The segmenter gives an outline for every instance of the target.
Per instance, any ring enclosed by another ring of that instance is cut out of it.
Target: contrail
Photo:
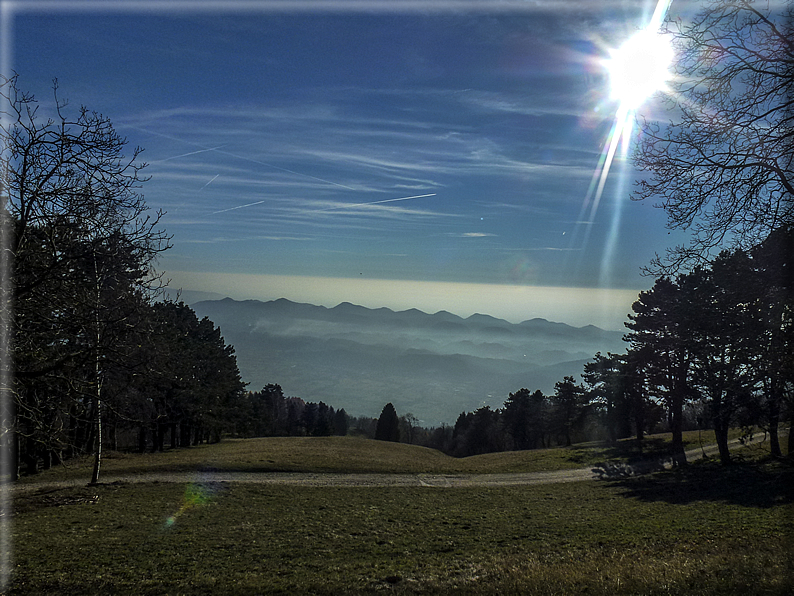
[[[241,205],[221,210],[210,213],[212,214],[217,214],[243,208],[252,206],[264,203],[265,201],[263,200],[243,205]]]
[[[341,184],[325,179],[288,169],[266,162],[247,157],[226,151],[222,151],[215,149],[218,153],[254,163],[289,173],[307,178],[349,190],[356,191],[357,189]]]
[[[349,190],[356,191],[357,189],[325,179],[277,166],[270,163],[250,158],[226,151],[220,151],[226,144],[220,146],[211,148],[203,148],[197,151],[178,156],[171,157],[160,161],[165,161],[198,153],[209,151],[216,151],[221,154],[247,161],[307,178]],[[201,145],[162,133],[150,130],[138,126],[128,125],[132,128],[151,134],[178,141],[192,145],[201,147]]]
[[[205,188],[211,183],[218,177],[219,177],[219,174],[217,174],[209,181],[199,189],[199,192]]]
[[[310,212],[323,212],[335,210],[346,209],[354,207],[378,204],[422,198],[436,196],[437,193],[429,193],[431,194],[418,195],[406,197],[389,199],[377,201],[339,206],[332,207]],[[217,214],[256,205],[266,202],[264,200],[212,212],[211,214]]]
[[[407,200],[436,196],[437,193],[432,193],[428,194],[420,195],[406,197],[383,200],[371,202],[352,205],[350,206],[356,206],[378,204],[386,203],[390,202]]]
[[[188,156],[198,154],[203,152],[214,151],[219,150],[227,145],[221,145],[221,146],[210,148],[203,149],[183,154],[166,158],[158,161],[156,163],[168,161],[170,160]]]
[[[437,193],[429,193],[431,194],[418,195],[406,197],[389,199],[369,202],[354,204],[332,207],[325,209],[319,210],[319,212],[351,208],[361,206],[373,205],[378,204],[415,199],[436,196]]]

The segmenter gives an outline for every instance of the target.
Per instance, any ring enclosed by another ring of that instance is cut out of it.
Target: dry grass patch
[[[596,444],[583,444],[570,447],[527,451],[494,453],[464,458],[453,458],[433,449],[412,445],[385,442],[353,437],[282,437],[247,439],[227,439],[220,443],[166,451],[162,453],[133,454],[108,452],[103,460],[102,477],[109,477],[161,472],[192,472],[206,470],[252,472],[304,472],[434,474],[471,474],[536,472],[572,469],[595,465],[606,460],[632,462],[639,459],[664,457],[669,451],[669,435],[652,435],[647,438],[641,452],[633,440],[625,440],[612,447]],[[36,482],[40,479],[58,480],[90,477],[92,459],[87,457],[68,462],[25,482]],[[713,433],[695,431],[684,436],[688,448],[713,442]]]
[[[9,594],[219,594],[343,594],[382,591],[406,594],[466,593],[471,594],[792,594],[792,521],[791,468],[777,462],[763,465],[737,465],[728,475],[716,464],[695,464],[687,471],[618,481],[493,488],[375,488],[262,486],[239,484],[115,484],[33,493],[19,504],[12,525],[16,565]]]

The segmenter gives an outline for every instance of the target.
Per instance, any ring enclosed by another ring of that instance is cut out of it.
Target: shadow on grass
[[[597,448],[589,447],[570,448],[569,461],[583,465],[593,464],[597,461],[620,461],[632,465],[671,456],[671,443],[661,438],[644,438],[641,445],[635,440],[623,440],[613,445],[606,445]]]
[[[765,508],[794,503],[794,465],[790,462],[767,460],[740,462],[724,466],[715,461],[698,462],[676,469],[643,476],[607,480],[613,485],[624,489],[624,496],[651,502],[662,502],[683,505],[698,501],[709,501],[722,502],[749,507]]]

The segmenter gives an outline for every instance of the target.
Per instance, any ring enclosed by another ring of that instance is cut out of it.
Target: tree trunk
[[[51,469],[53,461],[55,456],[55,452],[49,449],[45,449],[42,455],[42,470],[47,470]]]
[[[138,438],[138,451],[141,453],[145,453],[146,449],[147,442],[146,435],[146,427],[142,424],[139,429]]]
[[[779,431],[780,403],[777,398],[778,396],[773,394],[769,409],[769,423],[770,445],[770,452],[773,457],[782,457],[782,452],[778,435]]]
[[[69,459],[73,458],[75,454],[78,438],[78,427],[77,429],[78,422],[74,406],[69,410],[68,420],[67,439],[66,454],[66,458]]]
[[[684,388],[683,383],[679,381],[673,391],[670,407],[670,419],[672,439],[671,449],[673,466],[685,466],[687,462],[683,444],[683,418]]]
[[[632,391],[632,403],[634,415],[634,419],[636,438],[638,447],[641,453],[642,451],[642,443],[644,438],[645,418],[645,396],[642,391],[635,388]]]
[[[14,431],[10,431],[10,436],[7,440],[7,447],[10,452],[7,457],[3,457],[3,464],[8,464],[8,469],[3,471],[9,475],[12,481],[17,481],[19,478],[20,458],[19,437],[18,433]]]
[[[26,474],[30,475],[34,475],[39,472],[38,465],[38,459],[32,439],[28,437],[26,441],[25,440],[26,446],[23,458],[25,465]]]
[[[95,442],[94,444],[96,427],[92,420],[90,423],[86,422],[80,424],[84,429],[82,442],[79,446],[79,454],[82,455],[90,453],[94,450]]]
[[[180,447],[190,447],[191,443],[191,434],[192,430],[189,423],[185,421],[180,424]]]
[[[178,447],[177,434],[177,423],[170,423],[170,439],[171,449],[175,449]]]
[[[102,403],[99,394],[100,390],[98,386],[97,391],[97,396],[95,399],[95,442],[95,454],[91,480],[89,484],[97,484],[99,479],[99,474],[101,465],[102,449],[102,428],[101,409]]]
[[[101,464],[102,450],[102,423],[101,376],[101,360],[99,348],[101,337],[99,314],[101,299],[101,292],[102,284],[99,275],[96,254],[94,252],[94,268],[96,289],[95,316],[95,360],[94,358],[95,368],[94,372],[95,394],[94,402],[95,416],[95,448],[93,469],[90,484],[94,484],[98,483]]]
[[[153,434],[151,452],[155,453],[163,450],[163,426],[159,423],[155,423],[153,429],[152,428]]]
[[[118,422],[115,415],[110,425],[109,431],[110,447],[111,451],[118,451],[118,439],[117,434]]]
[[[714,424],[715,435],[719,451],[720,460],[723,465],[731,464],[731,458],[728,445],[728,435],[729,425],[720,419],[715,419]]]
[[[770,437],[770,452],[773,457],[782,457],[782,452],[779,439],[779,432],[778,421],[779,420],[775,419],[770,421],[769,431]]]
[[[673,464],[677,466],[685,465],[687,463],[686,456],[683,445],[683,414],[680,407],[682,405],[679,403],[679,410],[673,413],[671,430],[672,436],[672,442],[671,447]]]

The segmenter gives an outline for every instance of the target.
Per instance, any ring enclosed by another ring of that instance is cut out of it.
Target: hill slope
[[[355,415],[377,416],[385,403],[391,400],[400,414],[412,411],[426,426],[452,422],[460,412],[486,405],[499,408],[510,393],[523,387],[551,392],[555,383],[565,375],[579,375],[583,364],[597,352],[623,351],[622,334],[589,326],[581,328],[535,319],[516,324],[484,315],[474,315],[465,319],[444,311],[432,315],[414,309],[396,312],[386,308],[370,309],[344,302],[333,308],[297,303],[284,299],[267,302],[225,300],[198,302],[192,306],[200,317],[207,316],[220,326],[226,341],[235,346],[240,370],[253,391],[268,383],[279,383],[287,394],[313,401],[323,401]]]

